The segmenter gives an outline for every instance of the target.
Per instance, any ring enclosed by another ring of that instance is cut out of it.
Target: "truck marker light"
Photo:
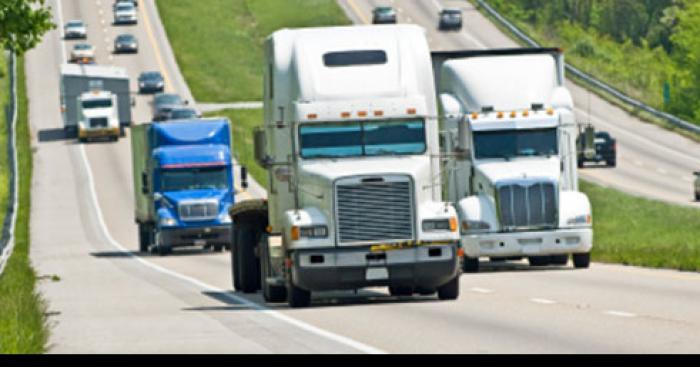
[[[367,111],[359,111],[358,114],[359,117],[367,117],[368,113]]]
[[[267,233],[272,233],[273,228],[271,228],[273,227],[268,225],[265,230],[266,230]]]
[[[510,113],[510,118],[516,118],[517,116],[517,112],[514,111]]]
[[[292,226],[291,231],[291,237],[293,241],[298,241],[300,238],[300,230],[298,226]]]
[[[530,112],[528,111],[530,110],[525,110],[522,112],[522,116],[525,117],[529,117]]]
[[[549,108],[548,110],[547,108],[547,114],[551,116],[554,115],[554,110],[553,108]]]
[[[415,115],[417,113],[417,109],[415,108],[408,108],[407,110],[407,114],[411,115]]]
[[[349,118],[351,117],[351,113],[349,112],[342,112],[341,115],[342,118]]]
[[[379,117],[383,116],[384,114],[385,113],[381,110],[378,110],[374,111],[374,116]]]
[[[453,232],[457,232],[458,228],[458,222],[456,217],[451,217],[449,220],[450,231]]]
[[[504,113],[502,112],[498,112],[497,114],[497,118],[500,119],[502,119],[504,117]]]
[[[318,117],[318,115],[314,113],[315,114],[309,114],[307,115],[307,119],[317,119]]]
[[[464,249],[460,248],[459,248],[457,252],[457,256],[461,258],[463,258],[465,255]]]
[[[478,113],[475,112],[471,114],[471,119],[473,120],[477,120],[479,116]]]

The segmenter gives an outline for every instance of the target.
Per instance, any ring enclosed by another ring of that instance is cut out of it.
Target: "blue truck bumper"
[[[171,247],[200,246],[222,245],[230,249],[231,242],[230,225],[224,225],[220,226],[211,226],[192,228],[163,228],[161,232],[163,243]]]

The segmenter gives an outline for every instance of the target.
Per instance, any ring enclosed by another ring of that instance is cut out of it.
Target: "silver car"
[[[124,52],[137,53],[138,51],[138,42],[135,36],[131,34],[121,34],[116,37],[114,43],[114,52],[117,53],[126,53]]]
[[[132,3],[128,2],[119,2],[114,5],[113,9],[114,15],[114,24],[137,24],[137,14],[136,9]]]
[[[87,39],[87,30],[86,25],[83,21],[79,20],[72,20],[67,22],[64,28],[64,34],[66,39]]]

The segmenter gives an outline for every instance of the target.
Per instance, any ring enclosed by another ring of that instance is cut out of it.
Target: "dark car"
[[[177,108],[184,107],[184,104],[182,99],[179,95],[170,93],[160,93],[155,95],[153,105],[153,121],[162,121],[167,120],[171,111]]]
[[[381,6],[383,7],[376,7],[373,11],[373,24],[393,24],[397,23],[397,18],[395,10],[391,7]]]
[[[599,131],[594,134],[593,144],[594,148],[587,152],[585,148],[585,134],[580,134],[577,142],[579,147],[578,152],[578,167],[582,168],[586,162],[604,162],[607,166],[616,167],[616,155],[617,147],[616,140],[606,132]]]
[[[165,120],[184,120],[197,119],[201,117],[201,115],[196,109],[189,107],[178,107],[174,108],[167,113]]]
[[[459,9],[445,9],[440,12],[439,30],[462,30],[462,11]]]
[[[150,71],[141,73],[138,79],[138,85],[140,93],[146,93],[163,92],[165,83],[163,77],[161,73],[157,71]]]
[[[138,53],[138,42],[135,36],[131,34],[122,34],[117,36],[114,42],[114,53],[123,53],[127,52],[132,53]]]

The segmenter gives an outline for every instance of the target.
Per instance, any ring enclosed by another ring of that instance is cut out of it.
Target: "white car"
[[[114,16],[114,24],[137,24],[137,12],[135,6],[130,2],[118,2],[113,6]]]
[[[85,43],[79,43],[75,44],[71,52],[71,62],[81,63],[82,64],[91,63],[95,63],[95,49],[92,45]]]
[[[694,185],[695,196],[695,200],[698,201],[700,201],[700,171],[694,173],[696,177]]]
[[[65,39],[75,39],[73,38],[82,39],[87,39],[87,30],[86,25],[83,21],[79,20],[72,20],[67,22],[64,28]]]

